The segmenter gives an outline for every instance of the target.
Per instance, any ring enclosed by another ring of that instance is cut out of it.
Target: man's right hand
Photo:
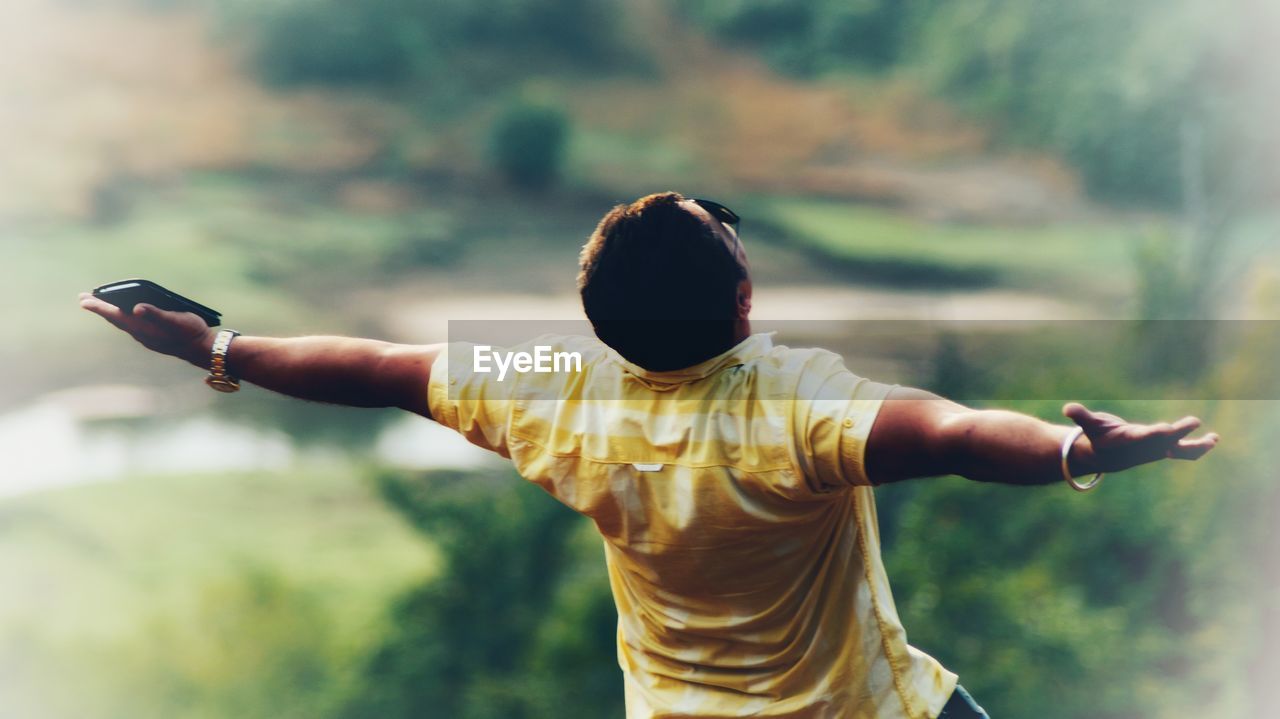
[[[1016,484],[1048,484],[1062,481],[1061,446],[1072,430],[1019,413],[1002,410],[975,410],[918,389],[894,388],[879,413],[866,443],[866,472],[873,483],[892,482],[910,478],[955,474],[975,480]],[[1200,427],[1200,420],[1189,416],[1172,423],[1136,424],[1107,413],[1090,411],[1078,403],[1069,403],[1063,413],[1085,430],[1069,455],[1073,477],[1098,471],[1113,472],[1166,458],[1195,460],[1209,452],[1220,440],[1214,432],[1195,438],[1188,436]]]
[[[1071,466],[1075,475],[1096,472],[1116,472],[1163,459],[1197,460],[1215,447],[1220,437],[1214,432],[1193,439],[1189,435],[1200,427],[1202,421],[1190,415],[1171,423],[1143,424],[1128,421],[1113,414],[1093,411],[1075,402],[1064,405],[1063,414],[1083,429],[1083,436],[1077,440],[1071,454]]]
[[[100,316],[113,325],[127,333],[144,346],[152,351],[181,358],[198,365],[207,367],[213,340],[216,331],[206,325],[203,319],[193,313],[166,311],[141,302],[129,313],[86,292],[80,294],[79,301],[82,308]]]

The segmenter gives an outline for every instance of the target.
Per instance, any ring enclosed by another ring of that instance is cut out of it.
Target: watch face
[[[239,383],[229,378],[221,377],[215,377],[211,376],[206,378],[206,383],[215,390],[226,393],[237,392],[240,388]]]

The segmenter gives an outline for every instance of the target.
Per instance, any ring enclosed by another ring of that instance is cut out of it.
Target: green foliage
[[[404,15],[414,4],[405,0],[364,0],[356,4],[339,0],[302,0],[277,4],[262,26],[262,37],[257,52],[257,61],[266,80],[277,85],[319,84],[384,84],[402,82],[412,74],[415,57],[426,55],[430,41],[411,23],[406,23]]]
[[[1108,401],[1091,405],[1145,422],[1195,412],[1232,445],[1197,464],[1164,463],[1113,476],[1094,494],[1078,495],[1059,488],[1029,489],[977,485],[952,478],[877,489],[886,562],[904,622],[914,643],[954,670],[994,716],[1095,717],[1180,717],[1193,704],[1203,716],[1237,717],[1256,714],[1266,693],[1250,694],[1245,667],[1266,660],[1267,649],[1252,639],[1267,628],[1268,607],[1280,589],[1277,574],[1257,571],[1280,498],[1271,476],[1276,448],[1270,440],[1280,428],[1277,402]],[[1040,358],[1038,371],[1004,343],[952,337],[938,345],[937,389],[950,395],[995,389],[1007,393],[1038,374],[1038,396],[1063,394],[1083,346],[1099,356],[1089,379],[1117,397],[1151,379],[1130,377],[1129,342],[1080,342]],[[1273,338],[1241,337],[1228,351],[1236,360],[1216,377],[1199,377],[1200,392],[1274,386]],[[1059,401],[996,402],[1060,423]]]
[[[697,0],[683,5],[683,9],[724,39],[759,47],[776,66],[791,73],[806,75],[852,66],[858,67],[883,68],[899,60],[903,52],[909,22],[921,3],[887,0],[824,1],[797,3],[784,0]]]
[[[626,67],[636,59],[620,32],[621,3],[617,0],[508,0],[481,4],[452,0],[417,2],[413,0],[289,0],[264,8],[252,4],[229,13],[256,31],[256,61],[263,77],[279,85],[315,84],[388,86],[409,83],[457,87],[462,77],[481,86],[509,81],[540,69],[569,69],[586,62],[595,70]]]
[[[1138,279],[1139,334],[1130,360],[1144,378],[1151,380],[1191,382],[1201,378],[1208,367],[1212,348],[1217,340],[1217,322],[1209,318],[1214,314],[1207,304],[1206,290],[1210,280],[1206,275],[1208,268],[1189,268],[1173,239],[1166,237],[1152,237],[1137,248],[1135,263]]]
[[[937,86],[979,111],[1006,120],[1016,139],[1057,150],[1081,170],[1095,195],[1118,201],[1142,201],[1172,204],[1179,199],[1180,124],[1196,107],[1195,63],[1204,52],[1200,30],[1184,18],[1188,3],[1171,4],[1154,0],[1122,3],[1066,0],[1026,3],[1009,0],[963,0],[937,4],[921,24],[914,61]],[[1179,47],[1176,58],[1168,58],[1168,47]]]
[[[553,107],[520,101],[509,106],[497,120],[491,134],[491,155],[496,166],[509,182],[524,189],[543,189],[557,181],[564,163],[570,128],[569,121],[564,113]]]
[[[530,718],[620,714],[620,674],[611,652],[616,618],[605,582],[599,545],[589,533],[592,528],[535,487],[510,476],[486,477],[463,474],[440,473],[424,478],[383,474],[379,478],[386,500],[440,548],[445,569],[440,577],[400,598],[392,612],[393,630],[365,667],[363,689],[354,695],[342,717],[405,717]]]
[[[1266,612],[1266,578],[1240,573],[1242,556],[1256,556],[1259,531],[1279,495],[1249,482],[1207,482],[1185,466],[1162,465],[1110,478],[1095,494],[977,486],[957,480],[936,480],[924,486],[889,488],[881,493],[882,520],[893,539],[886,559],[905,624],[914,643],[952,667],[993,716],[1081,717],[1178,717],[1191,704],[1204,708],[1237,702],[1244,686],[1238,668],[1255,657],[1248,638]],[[1218,458],[1212,473],[1226,477],[1254,476],[1268,459],[1255,454]],[[1280,426],[1274,408],[1253,407],[1248,413],[1259,427],[1238,440],[1251,445]],[[1113,403],[1107,409],[1147,418],[1173,410],[1131,403]],[[1202,714],[1216,716],[1249,716],[1238,708]]]
[[[1110,201],[1172,205],[1179,200],[1180,129],[1186,118],[1201,111],[1206,98],[1219,92],[1211,78],[1198,74],[1211,53],[1206,24],[1213,22],[1211,5],[1196,0],[1113,2],[1102,0],[947,0],[877,0],[788,3],[777,0],[700,0],[689,5],[688,13],[727,41],[755,46],[784,71],[807,76],[851,67],[910,70],[973,111],[997,121],[1014,142],[1043,147],[1062,154],[1081,171],[1092,194]]]

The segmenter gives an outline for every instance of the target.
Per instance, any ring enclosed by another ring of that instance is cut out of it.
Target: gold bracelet
[[[1061,448],[1061,469],[1065,482],[1075,490],[1081,492],[1086,492],[1096,488],[1104,476],[1104,472],[1097,472],[1088,483],[1079,483],[1071,474],[1068,461],[1069,453],[1075,442],[1084,432],[1083,427],[1076,427],[1065,439]]]

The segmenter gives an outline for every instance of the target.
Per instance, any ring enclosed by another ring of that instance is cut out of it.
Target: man
[[[1171,424],[1139,425],[1071,403],[1063,409],[1074,429],[1006,411],[969,409],[926,392],[870,382],[849,372],[834,353],[773,346],[770,336],[751,334],[751,276],[734,213],[715,203],[663,192],[614,209],[603,218],[581,254],[579,284],[585,311],[599,339],[542,336],[538,344],[583,358],[573,370],[506,377],[480,371],[475,345],[404,346],[363,339],[320,337],[281,339],[216,334],[194,315],[165,312],[142,304],[129,314],[85,294],[80,302],[150,348],[210,369],[214,388],[233,389],[236,377],[299,398],[358,406],[396,406],[435,420],[511,459],[520,473],[593,521],[603,536],[611,586],[619,614],[618,647],[629,717],[843,717],[867,719],[985,716],[944,667],[907,643],[881,562],[872,486],[913,478],[955,474],[975,480],[1021,484],[1077,483],[1075,476],[1119,470],[1164,458],[1197,459],[1216,445],[1217,435],[1189,438],[1200,422],[1189,416]]]

